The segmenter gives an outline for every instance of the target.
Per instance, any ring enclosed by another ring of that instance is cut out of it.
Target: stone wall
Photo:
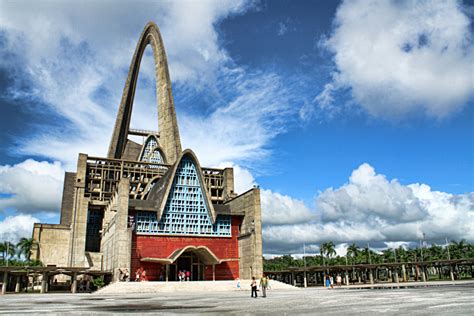
[[[128,228],[129,183],[129,179],[124,178],[120,180],[118,187],[118,194],[116,200],[116,214],[107,223],[104,227],[101,243],[101,251],[103,255],[103,265],[105,270],[113,271],[113,276],[114,280],[118,280],[120,274],[119,269],[131,271],[130,267],[131,257],[131,228]]]
[[[62,201],[61,206],[61,210],[60,225],[70,225],[72,220],[72,216],[74,204],[74,186],[76,179],[76,172],[65,172]]]
[[[33,230],[33,237],[40,245],[32,248],[31,259],[39,260],[46,265],[55,265],[59,267],[63,267],[68,266],[69,241],[70,235],[70,228],[68,225],[44,224],[35,223]]]
[[[263,272],[262,236],[261,210],[260,197],[260,188],[254,188],[233,199],[226,203],[230,208],[231,213],[244,213],[245,215],[242,222],[238,240],[240,275],[240,279],[249,279],[252,277],[260,277]]]

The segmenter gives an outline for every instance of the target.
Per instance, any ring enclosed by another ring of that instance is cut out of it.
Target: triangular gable
[[[158,230],[164,233],[168,232],[171,234],[176,233],[206,235],[222,235],[220,228],[227,229],[226,226],[222,226],[220,222],[213,224],[212,215],[207,198],[198,167],[191,155],[184,155],[177,166],[161,217],[158,224]]]
[[[201,168],[192,150],[185,150],[181,155],[177,163],[154,185],[141,208],[155,209],[156,212],[147,211],[136,213],[136,233],[176,235],[200,235],[222,237],[231,237],[231,215],[222,215],[216,216],[203,180]]]
[[[146,162],[157,163],[162,164],[166,163],[166,160],[159,146],[159,144],[157,138],[153,135],[149,135],[146,140],[141,152],[140,155],[139,161]]]

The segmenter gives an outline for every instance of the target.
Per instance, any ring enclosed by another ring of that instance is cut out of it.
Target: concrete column
[[[452,282],[456,281],[455,280],[454,278],[453,267],[454,266],[450,265],[450,277]]]
[[[395,281],[398,285],[399,281],[398,270],[395,270],[394,275]]]
[[[307,275],[305,270],[304,272],[304,276],[303,274],[304,280],[304,286],[306,289],[307,285]]]
[[[47,289],[47,279],[48,277],[46,272],[43,272],[42,277],[40,293],[46,293]]]
[[[421,267],[421,272],[422,282],[426,282],[426,278],[425,269],[424,267]]]
[[[406,268],[405,265],[402,265],[402,276],[403,282],[407,282],[406,272]]]
[[[296,287],[296,281],[295,274],[293,271],[291,274],[291,277],[293,285],[294,286]]]
[[[6,271],[4,271],[4,275],[3,279],[2,290],[1,294],[3,295],[6,294],[6,289],[8,285],[8,272]]]
[[[213,264],[212,267],[213,281],[215,281],[215,264]]]
[[[369,276],[370,284],[374,284],[373,272],[372,269],[369,269]]]
[[[72,293],[76,293],[77,291],[77,274],[75,271],[72,276],[71,285],[71,291]]]
[[[345,281],[347,286],[349,286],[349,273],[346,269],[345,276]]]
[[[20,286],[21,276],[17,276],[16,281],[15,289],[15,293],[19,293],[20,291]]]
[[[169,266],[167,263],[165,266],[166,274],[165,281],[168,282],[169,280]]]

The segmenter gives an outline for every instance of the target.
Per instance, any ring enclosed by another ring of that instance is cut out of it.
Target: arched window
[[[140,161],[144,162],[159,163],[161,164],[166,163],[165,162],[160,151],[158,142],[155,136],[149,136],[146,141],[140,159]]]

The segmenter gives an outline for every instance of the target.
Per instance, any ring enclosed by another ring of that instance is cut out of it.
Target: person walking
[[[266,298],[266,290],[268,286],[268,280],[264,273],[260,280],[260,287],[262,290],[262,297]]]
[[[328,274],[325,278],[326,282],[325,280],[326,286],[329,290],[330,286],[330,278]]]
[[[251,287],[251,297],[253,297],[257,298],[257,283],[254,276],[253,278],[252,276]],[[255,293],[255,297],[254,295]]]
[[[342,283],[342,278],[340,274],[338,274],[336,278],[336,282],[338,287],[341,287]]]
[[[188,270],[187,269],[185,273],[186,275],[186,281],[190,281],[190,271]]]
[[[135,275],[135,282],[139,282],[140,280],[141,271],[140,268],[136,270]]]
[[[330,276],[330,285],[332,289],[334,286],[334,280],[333,276]]]

